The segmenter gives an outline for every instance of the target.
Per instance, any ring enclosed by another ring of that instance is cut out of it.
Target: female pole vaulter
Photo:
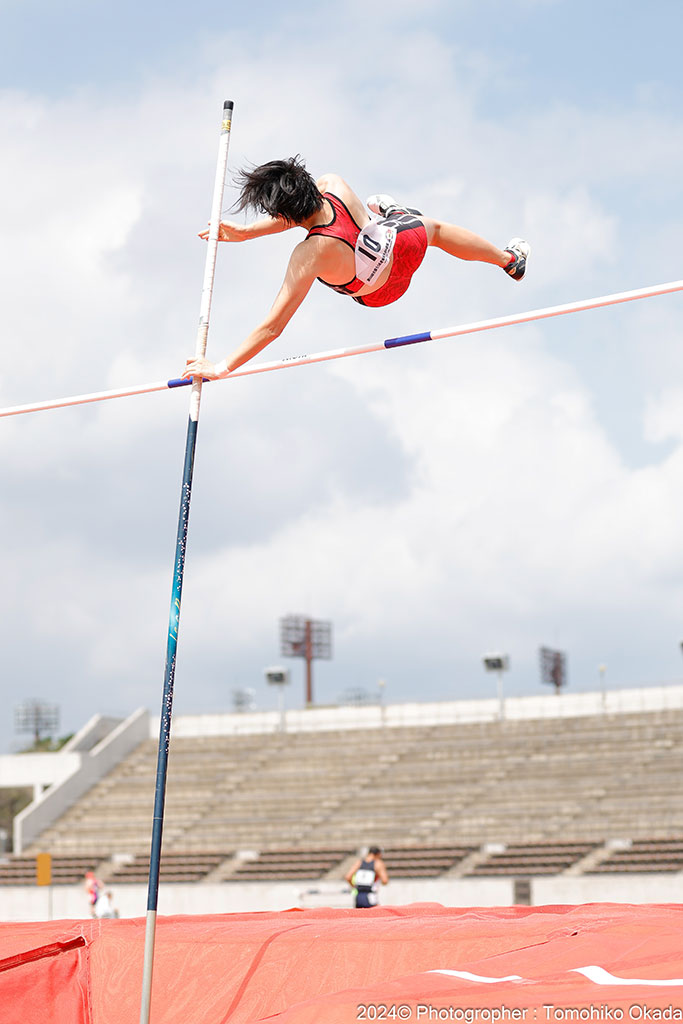
[[[489,263],[501,268],[516,281],[523,279],[531,247],[523,239],[515,238],[502,250],[467,229],[422,215],[419,211],[400,206],[390,196],[378,195],[369,198],[366,205],[379,218],[371,218],[360,199],[339,175],[327,174],[315,181],[299,156],[290,159],[272,161],[240,174],[241,195],[236,209],[252,208],[267,216],[246,226],[222,221],[218,234],[221,241],[238,242],[280,232],[298,226],[308,233],[292,252],[283,283],[268,315],[229,356],[215,364],[204,358],[188,358],[183,378],[199,376],[212,380],[226,377],[279,337],[316,280],[366,306],[377,307],[393,303],[405,293],[429,246],[435,246],[459,259]],[[207,239],[208,230],[199,236]]]

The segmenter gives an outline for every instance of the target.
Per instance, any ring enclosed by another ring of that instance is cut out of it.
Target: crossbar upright
[[[193,472],[202,385],[201,378],[194,378],[192,384],[177,535],[162,699],[148,887],[140,1024],[148,1024],[150,1013],[164,811],[180,611]],[[224,186],[233,108],[233,101],[225,101],[224,105],[213,197],[195,354],[195,358],[203,358],[206,352]]]

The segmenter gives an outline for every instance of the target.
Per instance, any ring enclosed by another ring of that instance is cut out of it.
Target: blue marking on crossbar
[[[192,379],[180,378],[172,379],[167,382],[167,386],[171,388],[184,386],[192,384]],[[209,378],[202,378],[202,382],[205,383],[209,382]]]
[[[391,348],[431,340],[431,332],[424,332],[416,334],[387,339],[383,343],[385,348]]]

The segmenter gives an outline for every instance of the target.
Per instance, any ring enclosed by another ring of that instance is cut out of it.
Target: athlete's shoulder
[[[339,175],[335,173],[329,172],[317,179],[316,185],[321,193],[330,191],[336,194],[341,190],[352,191],[346,181]]]
[[[330,191],[347,205],[354,203],[359,201],[349,183],[339,174],[328,173],[324,175],[315,182],[318,191],[322,193]]]

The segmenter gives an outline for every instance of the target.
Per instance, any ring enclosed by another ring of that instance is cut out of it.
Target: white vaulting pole
[[[201,378],[194,378],[192,385],[177,536],[163,688],[150,859],[140,1024],[149,1024],[163,824],[179,621],[194,461],[202,384]],[[224,185],[233,107],[232,101],[226,101],[224,105],[213,197],[195,354],[196,359],[204,357],[206,351]]]
[[[430,341],[459,336],[545,319],[646,298],[659,296],[683,290],[683,279],[659,285],[604,296],[466,324],[393,338],[357,347],[341,348],[264,363],[250,363],[232,372],[227,379],[320,362],[328,361]],[[87,394],[0,409],[0,418],[82,404],[94,403],[122,397],[168,390],[189,385],[189,380],[177,378],[144,385]]]

